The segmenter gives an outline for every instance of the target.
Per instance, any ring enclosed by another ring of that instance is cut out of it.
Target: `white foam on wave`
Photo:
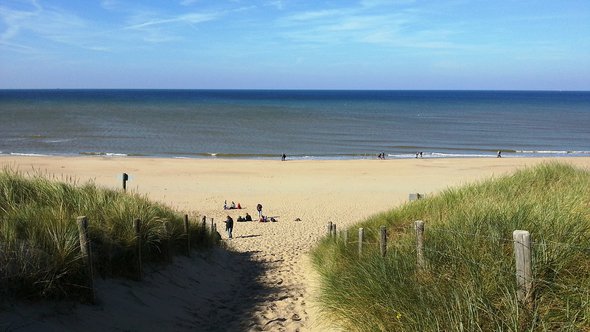
[[[434,153],[429,153],[428,156],[436,158],[451,158],[455,157],[466,158],[464,157],[471,158],[483,158],[498,157],[494,154],[495,155],[489,154],[460,154],[442,153],[432,152]]]
[[[64,139],[48,139],[42,141],[45,143],[59,143],[68,142],[74,140],[71,138],[68,138]]]
[[[516,153],[531,154],[547,154],[568,155],[573,155],[571,154],[577,155],[586,154],[590,154],[590,151],[580,151],[554,150],[517,150]]]
[[[14,153],[10,153],[10,155],[17,156],[50,156],[45,154],[28,153],[16,153],[12,152]]]
[[[104,152],[82,152],[79,154],[90,156],[97,156],[116,157],[126,157],[129,155],[127,154],[120,153]]]

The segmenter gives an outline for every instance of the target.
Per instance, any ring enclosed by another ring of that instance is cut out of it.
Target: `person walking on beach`
[[[497,154],[497,158],[501,158],[502,157],[501,154],[501,150],[498,150]]]
[[[224,221],[226,225],[226,229],[228,236],[229,239],[232,239],[233,223],[234,222],[232,218],[228,215],[226,220]]]
[[[262,204],[258,203],[260,204],[257,204],[257,209],[259,217],[259,220],[262,216]]]

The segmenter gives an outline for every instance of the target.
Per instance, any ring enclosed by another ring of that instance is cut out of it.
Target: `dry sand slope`
[[[340,230],[371,215],[403,203],[411,192],[432,193],[448,187],[510,172],[517,168],[536,164],[546,160],[525,158],[373,160],[327,161],[195,160],[178,159],[38,157],[0,157],[0,164],[16,166],[24,171],[36,168],[58,176],[73,176],[83,181],[91,179],[102,185],[115,188],[120,186],[120,173],[130,173],[129,188],[178,208],[214,218],[230,251],[216,250],[210,257],[177,258],[174,265],[150,274],[142,284],[126,281],[100,281],[98,291],[101,302],[98,306],[61,307],[57,310],[29,305],[19,305],[11,309],[12,314],[0,314],[0,328],[9,326],[23,330],[39,328],[54,330],[83,328],[91,330],[184,330],[223,331],[265,330],[278,331],[325,331],[330,324],[322,321],[313,301],[315,289],[307,253],[324,233],[327,221],[335,222]],[[256,203],[264,204],[263,214],[277,218],[277,223],[235,222],[233,239],[228,241],[222,221],[228,214],[235,219],[246,212],[257,218]],[[585,167],[590,166],[590,158],[565,158],[559,160]],[[223,200],[239,202],[244,209],[223,211]]]

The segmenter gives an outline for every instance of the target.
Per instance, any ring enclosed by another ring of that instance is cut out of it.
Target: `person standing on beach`
[[[502,157],[501,154],[501,150],[498,150],[497,154],[497,158],[501,158]]]
[[[286,159],[286,154],[283,153],[281,159],[283,161],[287,160]]]
[[[259,220],[262,216],[262,204],[258,203],[260,204],[257,204],[257,209],[259,217]]]
[[[233,223],[233,219],[228,215],[226,220],[224,221],[226,225],[226,229],[228,236],[229,239],[232,239]]]

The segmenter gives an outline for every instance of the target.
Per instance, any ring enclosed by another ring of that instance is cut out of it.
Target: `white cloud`
[[[165,18],[152,18],[140,23],[136,23],[129,25],[124,28],[129,29],[140,29],[152,26],[171,24],[181,23],[190,24],[195,24],[210,21],[217,19],[220,15],[216,13],[210,13],[206,14],[200,13],[191,13]]]

